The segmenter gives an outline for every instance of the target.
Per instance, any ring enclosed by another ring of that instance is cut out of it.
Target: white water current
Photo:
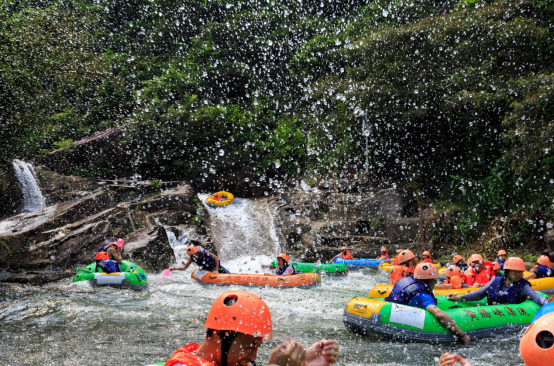
[[[34,167],[30,164],[17,159],[13,161],[13,166],[21,188],[23,195],[23,212],[32,212],[41,210],[44,206],[45,200],[41,192],[37,182]]]

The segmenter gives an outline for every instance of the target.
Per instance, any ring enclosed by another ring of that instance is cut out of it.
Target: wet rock
[[[175,254],[169,243],[166,231],[163,226],[154,226],[152,227],[143,229],[135,232],[125,239],[125,245],[124,258],[133,261],[148,271],[159,272],[170,266],[175,260]]]
[[[82,197],[88,195],[99,187],[99,181],[96,179],[62,175],[49,169],[48,167],[44,166],[36,168],[38,182],[42,193],[45,198],[47,207],[48,206],[58,203],[74,200]]]
[[[43,282],[38,274],[18,274],[9,277],[2,282],[6,282],[9,283],[28,284],[38,286],[42,285]]]
[[[17,212],[23,201],[23,195],[18,181],[16,177],[12,163],[7,161],[0,161],[0,219],[15,214]]]

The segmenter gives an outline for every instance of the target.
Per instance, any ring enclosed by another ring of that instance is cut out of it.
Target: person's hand
[[[466,334],[465,333],[463,337],[459,339],[460,343],[465,344],[469,343],[470,339],[470,337]]]
[[[301,345],[296,341],[292,341],[282,343],[272,351],[269,360],[269,365],[290,366],[301,366],[306,357],[306,353]]]
[[[215,270],[211,272],[215,275],[218,274],[218,270]]]
[[[441,355],[440,360],[440,366],[452,366],[456,364],[457,363],[461,364],[463,366],[472,366],[469,362],[460,356],[456,354],[453,354],[445,353]]]
[[[337,360],[338,353],[339,347],[335,340],[321,340],[321,341],[314,343],[311,347],[306,350],[306,358],[303,365],[312,366],[325,366],[334,364]]]
[[[169,270],[171,271],[175,270],[175,267],[170,267]]]
[[[554,297],[552,296],[551,296],[548,301],[550,304],[550,302],[554,302]]]
[[[448,296],[447,294],[447,299],[453,301],[458,301],[460,300],[460,296],[453,294],[449,294]]]

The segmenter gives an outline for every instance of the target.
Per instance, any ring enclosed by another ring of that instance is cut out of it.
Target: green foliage
[[[72,139],[61,139],[60,141],[56,142],[54,142],[54,146],[58,149],[65,152],[71,152],[73,147],[75,146],[75,145]]]
[[[154,193],[156,194],[160,194],[162,190],[163,185],[162,184],[158,179],[153,179],[150,184],[150,186],[154,189]]]

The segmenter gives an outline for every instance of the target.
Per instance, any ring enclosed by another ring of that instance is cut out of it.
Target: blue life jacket
[[[521,303],[527,299],[520,299],[521,292],[526,285],[531,285],[528,281],[522,278],[521,280],[512,284],[512,286],[508,287],[505,282],[506,278],[505,275],[498,275],[491,283],[491,284],[486,291],[487,297],[487,301],[489,305],[498,304],[517,304]]]
[[[200,267],[204,270],[211,271],[215,270],[216,266],[216,262],[215,261],[211,256],[207,254],[205,250],[201,249],[199,249],[198,253],[199,255],[191,257],[194,262]],[[221,266],[221,262],[220,260],[219,273],[230,273],[230,272]]]
[[[504,262],[500,262],[499,259],[500,258],[497,258],[493,261],[500,264],[500,270],[503,270],[504,268],[505,260]]]
[[[114,260],[102,260],[97,263],[97,267],[101,268],[103,272],[108,273],[113,273],[120,272],[120,268],[118,262]]]
[[[462,266],[457,264],[453,264],[456,266],[462,271],[462,273],[466,271],[468,267],[466,264],[466,266]]]
[[[428,294],[432,296],[436,300],[434,296],[433,292],[429,285],[424,282],[416,280],[410,276],[402,279],[397,282],[394,286],[389,296],[384,299],[384,301],[392,302],[403,305],[409,305],[411,299],[418,294],[423,292]]]
[[[540,270],[540,275],[537,275],[536,278],[550,277],[554,277],[554,274],[552,270],[548,267],[542,266],[538,266],[538,270]]]
[[[282,271],[280,268],[277,268],[276,271],[276,275],[283,275],[283,274],[290,266],[293,270],[293,273],[290,275],[295,275],[297,273],[294,267],[293,266],[286,263],[283,267]]]
[[[97,253],[102,252],[107,252],[107,251],[109,248],[111,244],[109,244],[102,246],[97,252]]]

